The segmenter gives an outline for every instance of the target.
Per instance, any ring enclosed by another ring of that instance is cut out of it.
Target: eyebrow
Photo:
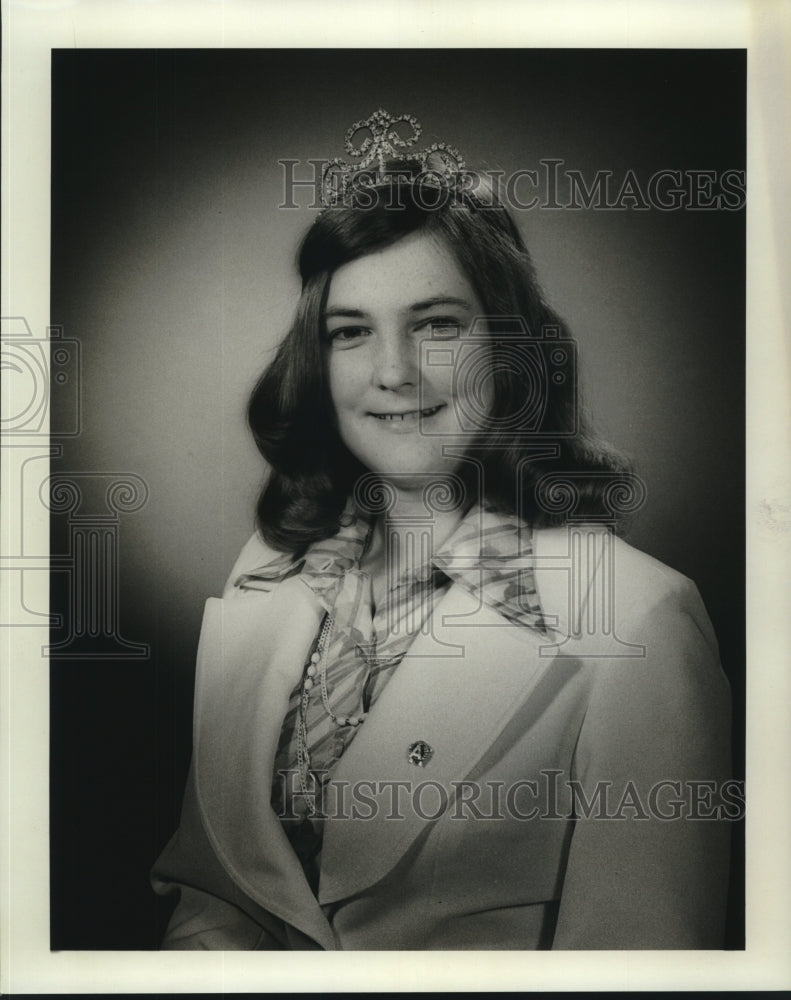
[[[334,317],[345,317],[364,318],[368,315],[359,309],[340,307],[334,307],[324,310],[324,316],[325,320]]]
[[[472,312],[472,305],[468,300],[452,296],[439,295],[412,304],[408,307],[408,311],[414,313],[425,311],[440,305],[446,306],[453,305]],[[337,317],[366,318],[368,314],[362,310],[356,308],[337,306],[325,310],[324,315],[325,320],[330,318]]]
[[[449,296],[438,296],[429,298],[413,304],[409,307],[411,312],[420,312],[439,305],[454,305],[471,311],[473,307],[469,301],[461,298]]]

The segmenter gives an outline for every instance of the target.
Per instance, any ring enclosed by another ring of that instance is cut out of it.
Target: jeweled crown
[[[345,137],[345,149],[354,162],[338,158],[329,161],[322,174],[322,196],[325,206],[335,205],[344,200],[350,188],[356,184],[374,185],[383,183],[394,176],[393,162],[413,167],[424,182],[438,186],[455,183],[464,170],[464,160],[456,148],[444,142],[435,142],[420,151],[413,149],[423,130],[415,116],[405,114],[394,116],[380,107],[368,118],[355,122],[347,131]]]

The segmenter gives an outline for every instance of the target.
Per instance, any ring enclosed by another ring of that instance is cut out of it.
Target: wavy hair
[[[271,470],[257,502],[257,525],[266,542],[280,550],[298,554],[312,543],[337,533],[346,503],[359,476],[367,471],[342,443],[336,431],[322,348],[323,314],[332,275],[341,266],[418,231],[439,239],[449,247],[488,316],[522,317],[529,331],[520,342],[526,356],[536,350],[536,334],[551,328],[558,345],[571,339],[565,324],[543,298],[528,251],[514,221],[484,177],[466,173],[464,184],[426,187],[426,178],[396,171],[382,184],[353,187],[340,204],[323,209],[306,234],[297,253],[302,289],[293,324],[268,368],[262,373],[250,397],[247,418],[258,448]],[[536,525],[557,524],[565,519],[536,494],[540,480],[551,472],[575,475],[579,484],[575,516],[612,516],[605,500],[613,475],[628,472],[627,460],[593,436],[581,410],[576,378],[543,379],[540,424],[523,406],[530,390],[523,374],[531,365],[494,365],[492,419],[475,451],[485,494],[477,499],[496,509],[515,514]],[[537,442],[553,443],[543,454],[530,446]],[[512,417],[524,410],[521,426],[514,427]],[[488,334],[496,345],[498,336],[496,322]]]

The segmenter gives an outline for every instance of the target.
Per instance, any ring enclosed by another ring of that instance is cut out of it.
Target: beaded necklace
[[[322,817],[315,804],[314,798],[308,789],[308,778],[311,768],[306,719],[309,702],[316,688],[317,681],[324,709],[337,728],[357,727],[366,719],[366,711],[354,716],[338,716],[333,710],[329,700],[326,673],[326,660],[323,654],[329,645],[334,621],[333,615],[325,613],[314,650],[311,654],[303,676],[297,723],[297,763],[300,786],[311,816]]]

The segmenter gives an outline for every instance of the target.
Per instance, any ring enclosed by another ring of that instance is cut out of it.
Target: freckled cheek
[[[336,357],[330,357],[327,368],[327,373],[330,396],[337,416],[350,409],[356,409],[361,399],[361,393],[365,383],[365,375],[361,370],[361,366],[353,364],[342,356]]]
[[[420,396],[422,404],[426,405],[430,402],[436,402],[441,401],[449,403],[455,394],[454,363],[448,364],[434,365],[424,362],[420,367],[419,374]]]
[[[458,345],[454,344],[447,347],[441,351],[442,357],[441,363],[430,364],[427,359],[423,359],[420,372],[421,382],[424,389],[424,397],[428,399],[429,391],[439,399],[449,401],[455,396],[465,396],[469,378],[470,359],[469,352],[463,352]]]

